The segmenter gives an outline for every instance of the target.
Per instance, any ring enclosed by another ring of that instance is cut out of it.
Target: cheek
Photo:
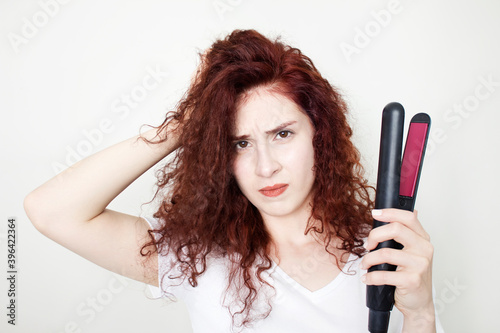
[[[306,144],[301,147],[295,151],[294,162],[289,162],[294,164],[294,168],[296,171],[296,176],[305,190],[312,186],[315,180],[314,163],[315,165],[315,156],[313,147],[309,144]]]
[[[314,167],[315,158],[314,157],[314,152],[309,151],[301,157],[303,158],[302,159],[303,163],[302,171],[304,175],[305,181],[309,182],[315,178]]]
[[[245,160],[240,157],[242,156],[236,156],[232,165],[232,171],[236,181],[241,190],[244,191],[242,187],[244,187],[245,174],[246,175],[248,175],[244,161]]]
[[[303,173],[311,172],[314,165],[315,156],[313,147],[310,143],[306,141],[296,146],[290,150],[283,156],[286,161],[287,165],[291,167],[296,170],[299,170]]]

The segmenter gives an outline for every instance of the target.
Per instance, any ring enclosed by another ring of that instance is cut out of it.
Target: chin
[[[304,210],[304,206],[303,205],[301,206],[295,205],[292,207],[282,204],[284,203],[280,203],[276,205],[272,205],[275,207],[266,206],[268,207],[257,208],[263,217],[266,216],[278,218],[289,217],[299,214]]]

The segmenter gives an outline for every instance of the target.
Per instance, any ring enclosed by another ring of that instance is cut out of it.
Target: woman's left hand
[[[434,332],[435,328],[435,315],[432,294],[432,271],[433,249],[429,236],[420,223],[417,217],[417,213],[398,209],[373,210],[373,217],[377,220],[388,224],[375,228],[370,232],[365,246],[368,251],[375,249],[378,243],[388,240],[393,239],[404,246],[402,250],[384,248],[366,254],[362,261],[362,268],[366,269],[374,265],[386,263],[396,265],[396,272],[376,271],[367,273],[363,278],[365,283],[369,285],[395,285],[395,304],[405,317],[403,331]]]

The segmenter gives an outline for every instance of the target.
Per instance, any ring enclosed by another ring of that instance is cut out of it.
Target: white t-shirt
[[[271,302],[272,310],[267,318],[255,322],[252,328],[244,329],[243,333],[272,333],[347,332],[352,333],[361,332],[368,333],[368,309],[366,305],[366,285],[361,282],[360,278],[366,271],[360,269],[359,265],[361,260],[352,254],[342,272],[332,281],[321,289],[312,292],[295,281],[274,263],[266,279],[275,289]],[[173,280],[169,283],[161,286],[166,290],[158,288],[152,288],[153,295],[157,297],[166,296],[168,292],[186,303],[190,316],[194,333],[223,333],[231,332],[231,316],[227,308],[223,305],[225,293],[227,287],[228,265],[227,258],[209,258],[207,262],[207,271],[197,278],[198,286],[192,287],[187,281]],[[389,333],[401,332],[403,317],[395,306],[391,315]],[[170,259],[166,256],[159,255],[159,281],[170,267]],[[145,218],[153,228],[158,228],[158,221],[151,218]]]

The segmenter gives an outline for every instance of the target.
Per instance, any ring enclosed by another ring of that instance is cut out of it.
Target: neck
[[[290,216],[282,218],[272,217],[264,217],[264,223],[272,238],[269,254],[273,261],[280,265],[285,261],[289,263],[306,257],[315,258],[325,258],[326,252],[325,253],[326,237],[327,231],[321,234],[316,233],[313,229],[306,235],[305,233],[310,215],[310,211],[308,214],[291,217]],[[347,260],[348,254],[347,252],[340,250],[341,245],[339,237],[333,237],[328,247],[328,252],[335,257],[328,256],[328,263],[338,265],[338,260]],[[319,221],[313,221],[316,225],[319,230],[321,226]]]
[[[291,215],[283,216],[271,216],[263,215],[263,218],[266,228],[271,235],[273,246],[279,248],[283,246],[303,247],[313,245],[320,245],[324,246],[324,241],[320,240],[319,235],[313,231],[305,234],[308,223],[311,213],[310,209],[304,209]],[[319,227],[320,221],[312,222],[313,224],[316,222]]]

